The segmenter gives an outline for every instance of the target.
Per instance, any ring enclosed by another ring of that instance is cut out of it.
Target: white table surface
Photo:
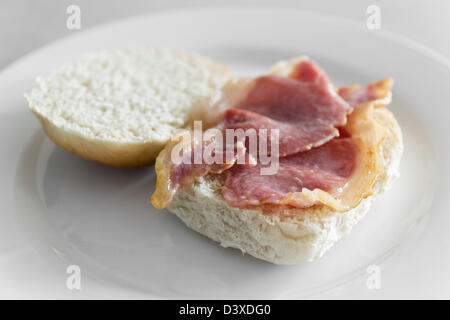
[[[307,10],[322,12],[339,16],[366,24],[367,15],[366,10],[369,5],[378,5],[381,10],[381,28],[403,35],[430,48],[444,56],[450,60],[450,20],[448,16],[450,9],[450,1],[446,0],[343,0],[337,1],[327,0],[176,0],[28,0],[1,0],[0,5],[0,69],[27,53],[48,43],[106,22],[145,13],[182,7],[244,3],[254,4],[298,7]],[[67,7],[73,4],[78,5],[81,10],[81,30],[70,30],[66,27]]]

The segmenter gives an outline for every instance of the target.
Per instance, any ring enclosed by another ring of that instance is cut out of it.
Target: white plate
[[[0,199],[2,206],[0,218],[0,293],[2,297],[116,298],[121,297],[176,298],[289,298],[318,297],[367,298],[450,297],[450,234],[449,177],[450,149],[447,127],[450,114],[448,88],[450,84],[450,64],[426,48],[385,32],[367,30],[365,26],[309,12],[268,8],[215,8],[175,11],[143,16],[82,32],[37,51],[13,64],[0,74],[0,142],[2,153],[0,160]],[[401,167],[401,177],[390,192],[380,197],[367,216],[354,230],[321,259],[313,263],[291,267],[276,266],[242,255],[238,250],[226,249],[186,228],[177,218],[165,211],[157,212],[149,203],[155,180],[153,167],[133,170],[119,170],[83,160],[58,148],[44,136],[37,121],[27,108],[23,93],[31,88],[35,77],[85,53],[101,49],[149,45],[166,46],[192,50],[211,57],[229,66],[236,75],[256,75],[264,72],[275,61],[305,53],[319,62],[337,85],[368,82],[390,76],[395,79],[394,98],[391,108],[403,128],[405,149]],[[79,265],[82,271],[82,288],[78,292],[66,289],[66,267],[71,264]],[[374,264],[381,267],[381,290],[369,290],[366,285],[367,267]]]

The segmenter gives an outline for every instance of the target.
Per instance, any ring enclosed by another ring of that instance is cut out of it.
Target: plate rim
[[[222,4],[204,4],[198,7],[184,7],[158,8],[150,12],[142,13],[97,24],[81,30],[74,34],[67,35],[44,44],[22,55],[4,66],[0,70],[0,80],[10,69],[14,68],[16,64],[20,64],[38,54],[55,46],[72,41],[78,37],[86,35],[104,28],[107,29],[113,25],[125,23],[138,19],[144,19],[149,16],[187,12],[210,11],[219,9],[231,10],[236,9],[243,10],[262,10],[281,11],[294,10],[324,18],[333,20],[339,23],[343,23],[361,29],[365,29],[354,20],[330,13],[302,9],[295,5],[282,4],[275,6],[266,3],[257,5],[247,4]],[[450,72],[450,57],[448,58],[436,50],[425,45],[402,34],[384,29],[378,29],[374,34],[379,37],[384,37],[399,44],[410,46],[414,50],[433,60],[444,65]]]

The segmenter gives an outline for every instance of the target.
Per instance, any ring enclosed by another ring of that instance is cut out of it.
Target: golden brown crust
[[[89,137],[83,136],[73,131],[57,127],[40,114],[35,113],[39,119],[43,129],[47,136],[56,144],[67,151],[77,155],[85,159],[94,161],[105,164],[122,168],[142,167],[150,165],[154,162],[159,151],[164,147],[164,143],[151,142],[143,143],[125,143],[106,141],[99,139],[92,139]]]

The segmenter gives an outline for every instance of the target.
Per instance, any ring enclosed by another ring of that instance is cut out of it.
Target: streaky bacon
[[[262,76],[256,79],[254,84],[243,101],[233,108],[226,110],[224,117],[224,121],[226,129],[280,129],[279,152],[280,157],[308,150],[326,143],[340,134],[336,127],[346,125],[347,117],[352,109],[333,89],[331,83],[325,73],[313,62],[308,59],[299,63],[289,77],[281,77],[272,75]]]
[[[261,164],[248,168],[237,164],[224,172],[225,177],[224,194],[225,201],[231,206],[236,207],[254,206],[264,204],[278,204],[288,193],[301,192],[305,188],[312,190],[318,188],[324,190],[331,190],[342,185],[351,175],[355,166],[357,149],[354,141],[350,138],[336,138],[321,146],[307,151],[294,154],[279,159],[279,169],[276,175],[260,175]]]
[[[254,160],[247,155],[245,151],[245,146],[240,142],[229,148],[224,144],[222,150],[211,149],[211,157],[217,153],[222,160],[221,164],[214,163],[208,164],[204,162],[202,157],[202,162],[198,164],[195,163],[195,149],[200,148],[196,151],[203,153],[208,144],[213,142],[211,140],[205,141],[197,141],[195,134],[189,134],[189,141],[182,141],[182,136],[178,139],[171,140],[158,156],[155,164],[155,168],[157,175],[156,189],[152,196],[151,202],[157,209],[161,209],[165,207],[171,202],[174,195],[179,189],[185,185],[192,183],[198,178],[210,173],[219,174],[228,169],[237,161],[242,158],[244,163],[248,165],[254,165]],[[183,143],[184,151],[189,156],[180,163],[174,163],[172,157],[172,153],[175,147],[178,143]]]
[[[266,204],[285,205],[303,208],[322,203],[342,212],[357,205],[360,200],[371,193],[382,161],[379,151],[384,132],[373,118],[373,109],[385,106],[390,103],[392,79],[385,79],[366,86],[355,85],[334,90],[325,73],[311,60],[299,60],[290,74],[266,75],[253,80],[245,79],[228,84],[217,112],[210,116],[210,122],[224,129],[279,129],[280,138],[279,145],[280,156],[278,173],[274,175],[261,175],[261,164],[251,163],[247,153],[245,165],[236,164],[237,157],[245,153],[245,144],[236,145],[232,160],[219,165],[193,164],[176,165],[171,162],[170,154],[175,145],[173,142],[167,144],[157,159],[155,167],[158,176],[156,190],[152,197],[153,206],[164,209],[178,189],[207,174],[223,174],[225,181],[223,195],[226,202],[233,207],[261,206]]]
[[[355,85],[347,87],[338,88],[337,92],[352,108],[356,108],[371,102],[375,107],[383,107],[391,102],[391,91],[393,80],[388,78],[373,83],[366,86]]]

